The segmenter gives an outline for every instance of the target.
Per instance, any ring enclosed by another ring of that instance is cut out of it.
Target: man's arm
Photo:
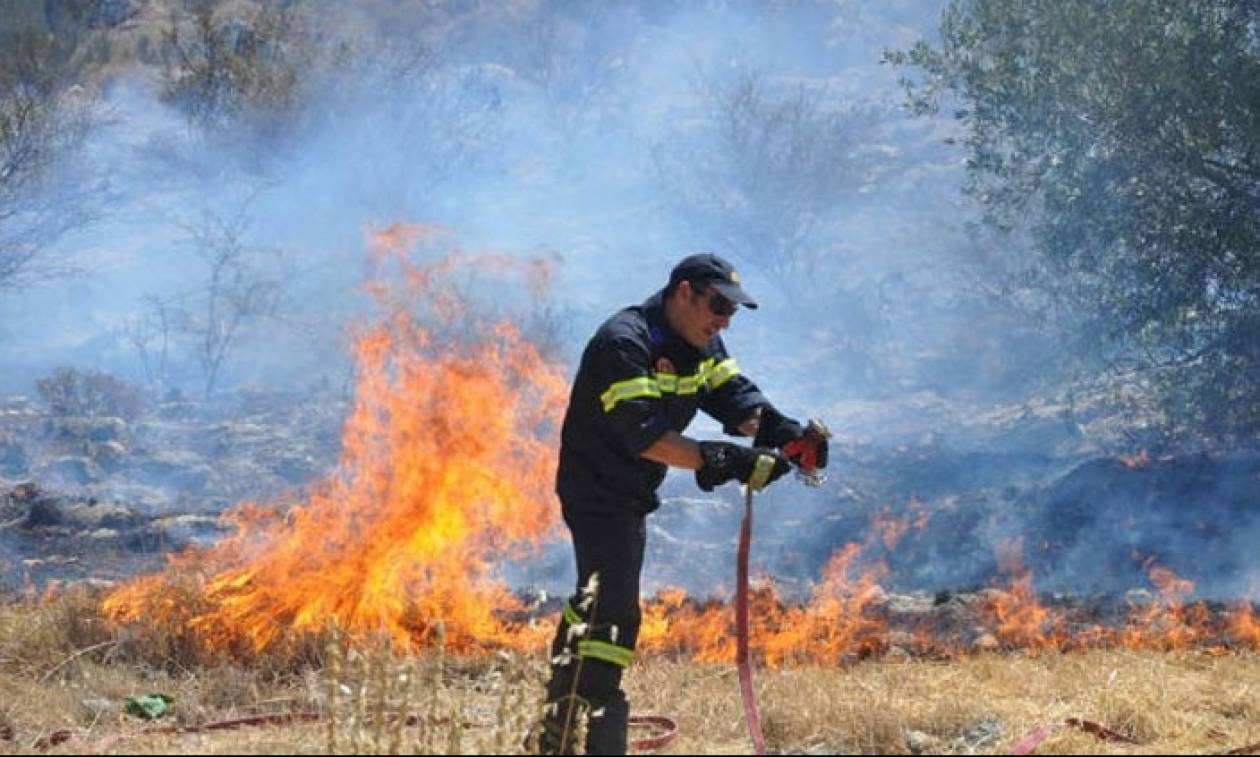
[[[644,458],[673,467],[682,468],[690,470],[699,470],[703,465],[703,460],[698,442],[673,430],[667,432],[640,454]]]
[[[736,363],[727,353],[719,337],[713,349],[713,359],[715,364],[700,403],[701,410],[722,423],[724,432],[733,436],[756,436],[762,407],[771,403],[748,377],[743,375]]]

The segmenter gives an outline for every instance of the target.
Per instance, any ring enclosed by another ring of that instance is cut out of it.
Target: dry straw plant
[[[0,604],[0,753],[495,753],[518,753],[541,712],[546,659],[542,649],[535,656],[501,652],[466,659],[443,652],[442,643],[422,654],[403,653],[380,641],[353,646],[333,630],[285,650],[253,655],[207,656],[169,627],[119,633],[106,627],[98,610],[99,594],[82,587],[45,598],[14,599]],[[756,685],[769,747],[778,753],[864,753],[1007,754],[1025,734],[1048,725],[1036,753],[1189,754],[1227,753],[1260,742],[1260,659],[1254,654],[1203,650],[1171,653],[1100,650],[1069,654],[985,653],[946,660],[874,659],[839,668],[806,667],[757,671]],[[734,666],[656,657],[637,662],[626,679],[635,712],[667,714],[679,723],[680,735],[666,753],[750,753]],[[123,713],[125,698],[153,692],[169,694],[175,701],[171,716],[148,722]],[[1063,724],[1069,718],[1093,721],[1128,740],[1115,743]],[[253,723],[233,730],[205,730],[206,725],[228,721]]]

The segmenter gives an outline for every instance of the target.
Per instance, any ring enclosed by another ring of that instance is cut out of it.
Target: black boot
[[[601,706],[596,706],[589,719],[585,746],[587,755],[626,755],[628,750],[627,736],[629,709],[624,693],[618,689]]]
[[[576,658],[566,666],[553,665],[551,678],[547,687],[547,708],[537,734],[537,754],[575,754],[574,736],[578,728],[578,718],[586,717],[585,753],[592,755],[626,755],[629,708],[624,693],[620,690],[621,668],[599,660],[581,659],[581,677],[575,693],[573,686],[573,672],[580,662]]]
[[[572,673],[576,660],[564,666],[552,665],[550,678],[547,684],[546,707],[542,720],[532,737],[535,741],[526,743],[526,752],[544,755],[575,754],[574,733],[578,717],[582,716],[583,700],[572,699],[573,685]]]

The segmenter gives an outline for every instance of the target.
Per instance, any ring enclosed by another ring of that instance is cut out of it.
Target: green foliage
[[[192,123],[204,128],[225,127],[249,118],[259,127],[279,127],[297,106],[304,72],[310,67],[312,51],[297,11],[288,5],[260,4],[247,14],[220,0],[184,0],[184,12],[174,17],[162,37],[163,97],[180,109]]]
[[[39,380],[36,385],[37,391],[52,412],[58,415],[90,417],[107,416],[132,420],[140,416],[144,408],[144,397],[139,389],[106,373],[62,367],[55,370],[52,375]]]
[[[1028,281],[1055,294],[1065,311],[1084,317],[1084,329],[1099,356],[1122,355],[1163,389],[1169,426],[1219,439],[1254,439],[1260,435],[1260,104],[1260,4],[1252,0],[953,0],[944,14],[939,47],[924,43],[888,56],[892,62],[919,68],[926,76],[906,83],[911,104],[919,114],[934,112],[949,101],[965,131],[969,193],[981,203],[991,227],[1029,233],[1042,263]]]

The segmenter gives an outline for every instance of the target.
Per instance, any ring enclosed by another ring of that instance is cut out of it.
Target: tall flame
[[[1064,626],[1065,620],[1061,613],[1055,613],[1041,603],[1033,587],[1032,572],[1023,565],[1022,544],[1018,540],[999,543],[997,551],[1000,572],[1011,576],[1010,588],[989,594],[985,609],[998,642],[1005,647],[1024,648],[1034,652],[1061,646],[1065,637]]]
[[[505,625],[505,615],[524,608],[494,574],[500,562],[555,534],[557,508],[551,495],[558,424],[567,394],[563,368],[547,360],[506,321],[483,328],[469,318],[469,305],[450,289],[448,273],[467,263],[501,271],[515,265],[510,259],[452,255],[428,267],[411,262],[411,248],[434,237],[432,230],[398,225],[372,237],[373,260],[383,269],[392,262],[403,275],[374,283],[369,289],[382,313],[354,338],[357,369],[356,403],[343,431],[343,451],[335,473],[312,488],[308,501],[285,512],[278,506],[241,505],[229,515],[238,532],[209,550],[180,557],[175,566],[197,577],[206,605],[185,619],[210,648],[263,647],[335,623],[352,634],[387,633],[400,645],[426,644],[441,622],[447,643],[456,649],[536,643],[531,635]],[[189,612],[162,598],[175,580],[170,573],[130,583],[109,596],[104,608],[116,622],[138,621],[162,612]],[[524,270],[536,287],[540,268],[532,265]],[[429,309],[424,317],[414,313],[418,302]]]

